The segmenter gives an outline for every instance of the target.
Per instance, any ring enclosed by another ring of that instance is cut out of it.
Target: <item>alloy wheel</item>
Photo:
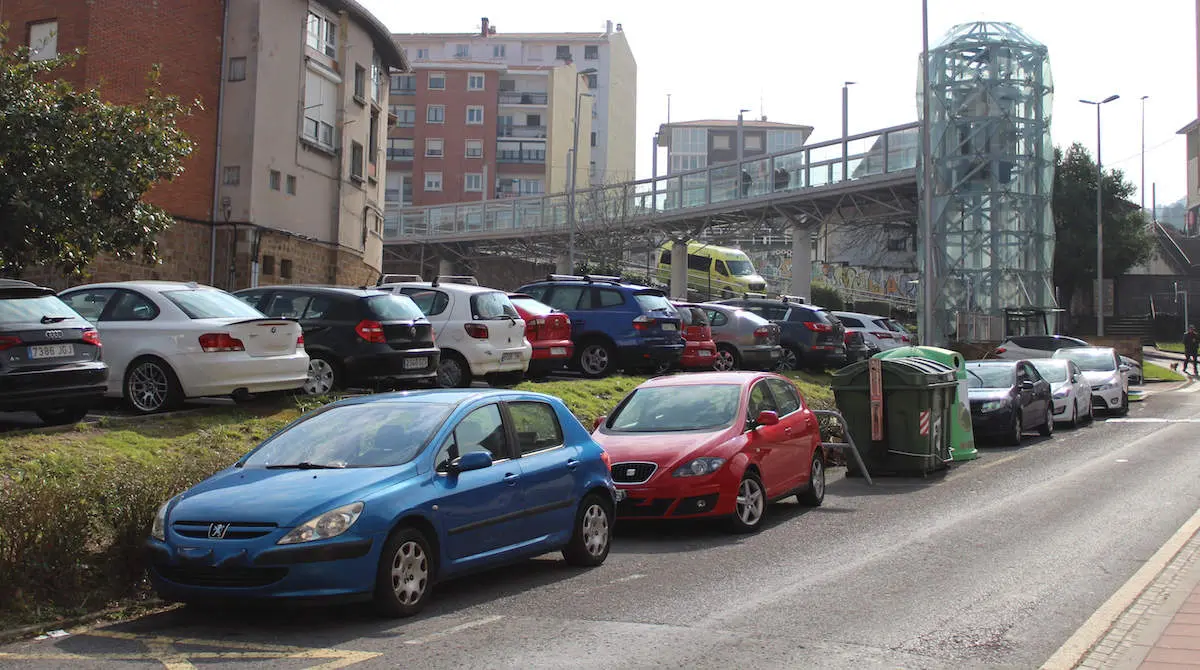
[[[811,466],[810,479],[812,483],[812,492],[817,499],[823,498],[826,484],[824,466],[822,459],[818,458],[814,458]]]
[[[741,482],[736,500],[736,512],[742,524],[748,527],[753,527],[759,522],[763,514],[765,503],[763,492],[761,486],[758,481],[750,477],[746,477]]]
[[[726,349],[718,349],[716,353],[716,359],[714,363],[714,370],[719,371],[731,371],[735,369],[735,363],[733,353]]]
[[[586,373],[593,375],[599,375],[604,373],[609,369],[610,363],[609,353],[604,346],[593,344],[586,347],[580,355],[580,365]]]
[[[309,363],[307,377],[303,389],[304,393],[308,395],[323,395],[328,393],[333,389],[335,373],[331,364],[326,360],[319,358],[311,358]]]
[[[582,533],[585,548],[591,556],[599,557],[606,551],[610,536],[608,514],[599,504],[593,504],[585,511],[582,521]]]
[[[791,349],[786,348],[782,351],[779,363],[779,368],[783,370],[794,370],[798,368],[798,359],[796,353]]]
[[[429,577],[429,562],[422,547],[416,541],[407,541],[400,545],[395,554],[392,561],[391,572],[392,587],[400,603],[404,605],[413,605],[420,601],[428,585]]]
[[[146,412],[152,412],[161,409],[164,405],[169,393],[170,382],[164,369],[158,364],[152,361],[145,361],[137,366],[130,374],[128,389],[130,401],[137,409]]]

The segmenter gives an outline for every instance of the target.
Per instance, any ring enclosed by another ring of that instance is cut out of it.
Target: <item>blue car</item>
[[[609,458],[559,399],[539,393],[467,389],[422,391],[370,396],[336,402],[299,418],[229,467],[164,504],[156,514],[148,544],[152,581],[162,598],[179,601],[286,598],[372,600],[384,616],[409,616],[423,609],[436,582],[558,549],[572,566],[598,566],[608,557],[617,493],[611,479]]]

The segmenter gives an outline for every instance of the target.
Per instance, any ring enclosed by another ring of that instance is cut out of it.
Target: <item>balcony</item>
[[[548,104],[548,94],[544,92],[501,91],[499,94],[499,103],[505,105],[539,105],[543,106]]]
[[[547,136],[547,126],[522,126],[500,125],[497,129],[498,138],[518,138],[545,139]]]
[[[414,149],[410,148],[406,149],[387,149],[387,161],[411,161],[414,157]]]
[[[536,149],[508,150],[498,150],[497,155],[497,163],[503,163],[542,164],[546,163],[546,152],[544,148]]]

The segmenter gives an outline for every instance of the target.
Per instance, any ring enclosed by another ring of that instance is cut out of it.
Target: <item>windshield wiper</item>
[[[65,316],[57,316],[43,315],[40,320],[41,323],[44,324],[56,323],[64,321],[71,317]]]
[[[297,469],[301,470],[322,469],[344,469],[345,466],[337,465],[319,464],[308,462],[302,462],[294,464],[286,464],[268,465],[265,469]]]

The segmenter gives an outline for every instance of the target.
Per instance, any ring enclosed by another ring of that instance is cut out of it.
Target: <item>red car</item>
[[[716,361],[716,348],[708,318],[702,308],[696,305],[681,303],[673,303],[681,318],[681,334],[685,342],[685,348],[679,363],[680,368],[693,369],[712,370]]]
[[[571,322],[566,314],[540,302],[527,295],[512,293],[508,297],[526,324],[525,336],[533,348],[532,357],[527,373],[530,378],[542,378],[557,370],[563,369],[572,356],[574,346],[571,337]]]
[[[610,454],[613,481],[627,496],[618,504],[617,518],[727,518],[732,532],[755,532],[761,527],[768,502],[793,495],[804,505],[819,506],[825,493],[825,467],[818,422],[794,384],[787,378],[770,372],[716,372],[650,379],[631,392],[608,417],[599,418],[592,437]]]

